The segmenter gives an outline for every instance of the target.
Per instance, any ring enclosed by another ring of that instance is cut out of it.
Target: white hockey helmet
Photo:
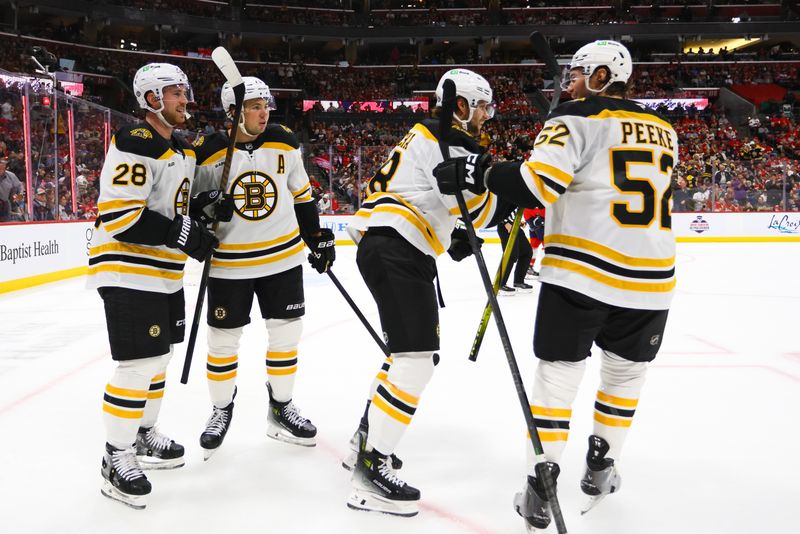
[[[257,77],[247,76],[242,77],[245,87],[244,101],[255,99],[266,99],[269,110],[276,110],[275,101],[267,84]],[[221,101],[223,109],[227,116],[232,119],[233,116],[230,108],[235,105],[235,98],[233,90],[229,82],[226,81],[221,90]]]
[[[166,63],[151,63],[142,67],[136,72],[133,82],[133,90],[140,108],[154,113],[166,125],[170,127],[174,126],[164,119],[162,112],[164,108],[163,101],[163,88],[174,85],[182,86],[186,91],[186,96],[189,102],[194,102],[193,92],[187,76],[179,67]],[[157,109],[150,106],[146,98],[147,92],[153,92],[160,105]],[[186,113],[186,119],[190,118],[190,114]]]
[[[570,62],[566,67],[562,84],[562,88],[566,89],[570,82],[569,75],[571,70],[580,68],[586,78],[590,78],[597,68],[605,67],[609,70],[610,76],[609,80],[604,87],[598,90],[591,89],[587,82],[587,89],[594,93],[598,93],[603,91],[614,82],[621,82],[626,83],[632,74],[632,61],[631,56],[627,48],[619,42],[607,40],[598,40],[583,46],[574,54]]]
[[[456,68],[448,71],[440,78],[435,93],[437,106],[441,106],[443,99],[443,92],[444,82],[449,79],[454,81],[456,89],[456,95],[464,98],[468,103],[470,110],[468,118],[464,121],[459,120],[464,128],[471,119],[476,108],[481,101],[487,104],[486,110],[490,119],[494,116],[495,108],[493,102],[493,92],[489,83],[484,77],[468,69]]]

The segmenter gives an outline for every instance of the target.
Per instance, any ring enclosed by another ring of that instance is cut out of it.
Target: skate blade
[[[525,289],[517,288],[516,291],[516,293],[530,293],[534,290],[532,288],[530,289]]]
[[[179,468],[185,465],[185,461],[184,457],[165,460],[157,459],[146,456],[136,456],[142,470],[166,470]]]
[[[214,454],[217,450],[219,448],[216,448],[212,449],[203,449],[203,459],[204,461],[208,461]]]
[[[592,496],[588,496],[588,500],[584,506],[581,510],[581,515],[585,515],[587,513],[597,505],[601,501],[608,495],[603,493],[602,495]]]
[[[348,508],[360,511],[375,512],[402,517],[411,517],[416,516],[419,512],[418,505],[418,501],[398,501],[387,499],[370,492],[362,490],[354,490],[349,497],[347,503]]]
[[[147,502],[147,495],[143,495],[139,496],[135,495],[129,495],[121,492],[117,489],[108,481],[104,480],[104,483],[101,489],[101,494],[110,499],[114,500],[134,509],[140,510],[146,508]]]
[[[315,447],[316,445],[315,437],[307,438],[303,438],[292,435],[291,433],[281,427],[273,425],[268,426],[267,436],[273,439],[287,443],[307,447]]]
[[[357,460],[357,452],[351,452],[342,462],[342,467],[346,470],[351,472],[354,468],[355,464]]]

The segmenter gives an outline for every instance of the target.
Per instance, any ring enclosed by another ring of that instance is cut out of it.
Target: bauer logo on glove
[[[332,230],[328,228],[322,228],[317,236],[312,236],[308,238],[307,244],[311,250],[308,260],[312,267],[320,273],[326,272],[332,265],[335,259],[335,236]]]

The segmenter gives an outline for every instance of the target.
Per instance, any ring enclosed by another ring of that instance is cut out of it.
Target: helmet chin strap
[[[464,120],[460,119],[454,110],[453,117],[459,124],[463,130],[468,130],[468,126],[474,114],[475,108],[469,107],[469,113],[468,117]]]
[[[609,79],[604,86],[599,89],[593,89],[590,84],[591,76],[597,71],[597,67],[594,67],[589,75],[585,79],[585,86],[587,90],[594,95],[598,95],[607,89],[613,82],[611,79],[611,75],[609,70]]]
[[[244,117],[241,117],[238,125],[241,132],[248,136],[257,136],[260,134],[256,133],[252,133],[250,132],[246,129]]]

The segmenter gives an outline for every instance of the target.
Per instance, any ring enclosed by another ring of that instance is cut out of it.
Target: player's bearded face
[[[189,101],[186,88],[180,85],[173,85],[162,88],[163,107],[162,114],[170,124],[177,125],[185,123],[186,119],[186,109]]]
[[[269,116],[269,109],[267,101],[263,99],[252,99],[245,102],[243,108],[243,114],[245,127],[248,132],[254,135],[262,133],[266,128]]]
[[[469,132],[475,135],[480,134],[483,124],[491,117],[487,109],[488,103],[484,102],[480,102],[475,108],[473,115],[468,125]]]

